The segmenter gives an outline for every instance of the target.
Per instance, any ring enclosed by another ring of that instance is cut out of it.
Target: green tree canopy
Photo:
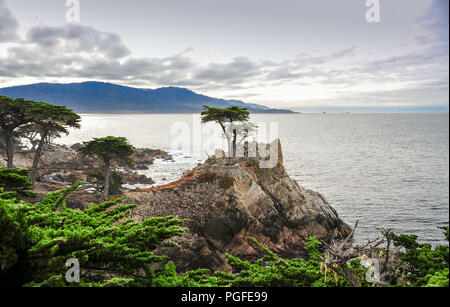
[[[420,243],[417,241],[418,237],[417,235],[410,235],[402,234],[398,235],[391,233],[390,235],[392,238],[395,245],[403,248],[399,253],[399,259],[405,263],[408,264],[402,273],[407,276],[408,281],[410,282],[412,286],[449,286],[449,245],[440,245],[433,248],[431,244],[427,243]],[[449,226],[442,228],[445,236],[448,242],[449,236]]]
[[[5,149],[7,157],[7,164],[8,168],[13,168],[14,144],[14,133],[16,129],[23,125],[30,123],[33,119],[29,111],[32,105],[32,102],[21,99],[13,99],[9,97],[4,96],[0,96],[0,129],[4,137]]]
[[[64,199],[82,183],[80,182],[69,188],[48,194],[45,199],[36,204],[21,202],[17,204],[10,200],[0,198],[0,286],[121,286],[146,286],[151,284],[156,272],[150,268],[152,263],[164,260],[164,256],[155,255],[152,251],[169,238],[182,235],[184,230],[180,225],[183,221],[170,217],[155,217],[137,223],[124,219],[135,205],[118,205],[118,201],[110,201],[97,206],[93,205],[82,211],[66,208]],[[78,259],[81,268],[80,283],[68,283],[65,278],[68,268],[65,262],[70,259]]]
[[[107,200],[109,193],[109,188],[111,173],[111,164],[113,161],[118,162],[123,162],[130,163],[129,157],[133,152],[133,148],[125,137],[117,137],[110,136],[102,138],[96,138],[93,140],[88,142],[84,142],[82,147],[78,151],[85,156],[96,157],[102,160],[105,166],[104,183],[103,196],[103,200]]]
[[[76,128],[80,128],[80,117],[71,110],[63,106],[58,106],[42,102],[37,102],[20,99],[14,99],[4,96],[0,96],[0,129],[3,135],[6,149],[8,164],[8,168],[13,168],[14,140],[20,128],[22,133],[36,133],[40,134],[40,139],[38,143],[32,168],[31,177],[31,181],[33,182],[45,141],[50,136],[58,136],[62,133],[68,134],[67,128],[71,127]]]
[[[228,149],[229,165],[232,163],[232,159],[235,155],[236,149],[236,141],[238,133],[237,129],[232,125],[236,122],[248,122],[250,113],[246,108],[241,108],[237,106],[233,106],[226,108],[221,108],[211,107],[204,105],[203,107],[205,111],[201,112],[201,117],[202,123],[215,122],[219,124],[227,140],[228,145]]]
[[[80,123],[81,119],[79,115],[75,113],[71,110],[64,106],[58,106],[40,102],[35,102],[31,104],[31,108],[28,110],[29,114],[33,117],[31,130],[34,130],[40,134],[40,140],[36,150],[31,173],[31,180],[33,183],[46,139],[51,135],[58,136],[63,133],[66,134],[70,133],[66,130],[70,127],[75,128],[80,128]]]
[[[6,199],[18,199],[23,196],[33,196],[36,195],[28,190],[32,190],[32,185],[30,181],[29,176],[30,170],[24,169],[16,169],[0,168],[0,197]]]

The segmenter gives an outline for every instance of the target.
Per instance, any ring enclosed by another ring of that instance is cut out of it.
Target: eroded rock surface
[[[213,158],[189,172],[176,182],[160,187],[126,194],[126,203],[135,203],[139,205],[132,213],[133,219],[140,220],[155,216],[171,215],[188,220],[185,224],[187,230],[184,236],[173,240],[179,246],[159,248],[159,253],[168,255],[171,260],[175,262],[180,270],[207,268],[215,270],[229,270],[224,254],[228,253],[251,261],[261,256],[261,250],[255,250],[249,242],[247,237],[253,237],[284,257],[297,257],[303,255],[306,241],[311,235],[326,241],[348,235],[349,228],[339,217],[337,213],[321,194],[303,188],[294,180],[290,179],[283,165],[281,146],[277,140],[278,154],[276,166],[272,168],[261,168],[259,158],[241,158],[232,166],[227,166],[225,159]]]

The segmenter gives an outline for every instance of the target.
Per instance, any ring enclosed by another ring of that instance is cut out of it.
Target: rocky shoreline
[[[304,247],[309,236],[315,236],[324,241],[346,237],[351,230],[321,194],[303,188],[295,180],[290,179],[283,165],[281,144],[278,144],[278,164],[273,168],[260,168],[259,158],[241,158],[232,166],[226,166],[226,160],[213,157],[187,173],[178,181],[164,186],[138,191],[128,191],[124,203],[134,203],[139,205],[132,212],[132,218],[138,222],[150,217],[171,215],[188,220],[185,225],[187,230],[182,237],[174,239],[177,246],[159,248],[158,253],[169,256],[181,271],[203,268],[215,270],[231,271],[225,259],[226,253],[248,260],[254,260],[262,256],[262,251],[254,249],[247,238],[253,237],[280,255],[287,258],[300,257],[305,254]]]
[[[338,214],[321,194],[304,188],[288,176],[283,164],[281,143],[277,140],[274,148],[278,148],[276,166],[272,168],[260,168],[261,158],[238,158],[232,166],[227,166],[226,159],[214,156],[186,173],[179,180],[167,184],[145,189],[121,190],[116,194],[125,198],[123,202],[138,205],[131,213],[131,218],[139,222],[151,217],[171,215],[185,220],[186,233],[172,240],[177,246],[161,247],[155,252],[175,262],[180,272],[204,267],[214,270],[231,271],[224,256],[228,253],[246,260],[254,260],[262,256],[262,251],[254,249],[247,238],[253,237],[280,255],[288,258],[304,256],[306,240],[311,236],[315,236],[324,241],[346,237],[350,230],[347,224],[339,218]],[[99,161],[82,157],[77,153],[80,143],[70,147],[64,146],[55,146],[45,151],[37,174],[36,191],[42,195],[69,185],[80,180],[87,182],[67,198],[68,207],[81,210],[92,204],[99,204],[99,182],[96,178],[102,167]],[[139,174],[137,170],[145,170],[157,158],[171,161],[172,157],[164,151],[149,149],[136,149],[131,159],[135,162],[132,166],[117,165],[118,173],[122,178],[122,183],[131,185],[155,183],[152,179]],[[16,155],[15,166],[22,168],[31,167],[33,153],[21,152]],[[0,167],[5,163],[0,159]]]
[[[78,181],[83,181],[85,182],[74,194],[69,196],[67,203],[69,207],[80,209],[84,209],[92,203],[98,203],[99,199],[99,191],[101,190],[103,166],[100,160],[84,157],[76,151],[81,147],[81,144],[76,144],[71,146],[55,145],[46,148],[41,158],[36,178],[35,191],[40,195],[66,187]],[[133,186],[139,184],[146,185],[150,185],[155,183],[153,179],[139,173],[140,170],[146,170],[157,158],[169,161],[174,159],[166,152],[158,149],[140,148],[134,148],[134,152],[131,158],[134,162],[132,165],[117,165],[117,176],[113,176],[112,181],[117,187],[116,194],[121,194],[126,191],[119,187],[124,184]],[[33,162],[34,152],[30,151],[18,151],[15,155],[14,166],[18,168],[30,168]],[[1,156],[0,161],[0,167],[6,167],[6,162]]]

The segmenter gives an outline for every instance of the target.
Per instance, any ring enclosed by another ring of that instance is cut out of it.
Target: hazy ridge
[[[203,105],[218,107],[228,107],[234,105],[248,108],[253,113],[293,113],[293,111],[273,109],[257,104],[250,104],[237,100],[227,100],[210,97],[196,93],[188,89],[175,87],[166,87],[155,89],[142,89],[101,82],[85,82],[81,83],[62,84],[50,83],[41,83],[4,88],[0,89],[0,94],[14,98],[23,98],[36,101],[41,101],[58,105],[65,105],[77,112],[86,113],[197,113],[201,111]]]

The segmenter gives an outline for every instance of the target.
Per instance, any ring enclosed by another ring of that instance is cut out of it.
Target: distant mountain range
[[[248,108],[251,113],[295,113],[289,110],[272,109],[262,105],[254,104],[248,104],[238,100],[226,100],[205,96],[184,88],[172,87],[167,87],[156,89],[142,89],[101,82],[85,82],[81,83],[62,84],[42,83],[4,88],[0,89],[0,95],[16,98],[23,98],[29,100],[45,102],[57,105],[64,105],[80,113],[197,113],[201,111],[204,104],[213,107],[221,107],[238,106]]]

